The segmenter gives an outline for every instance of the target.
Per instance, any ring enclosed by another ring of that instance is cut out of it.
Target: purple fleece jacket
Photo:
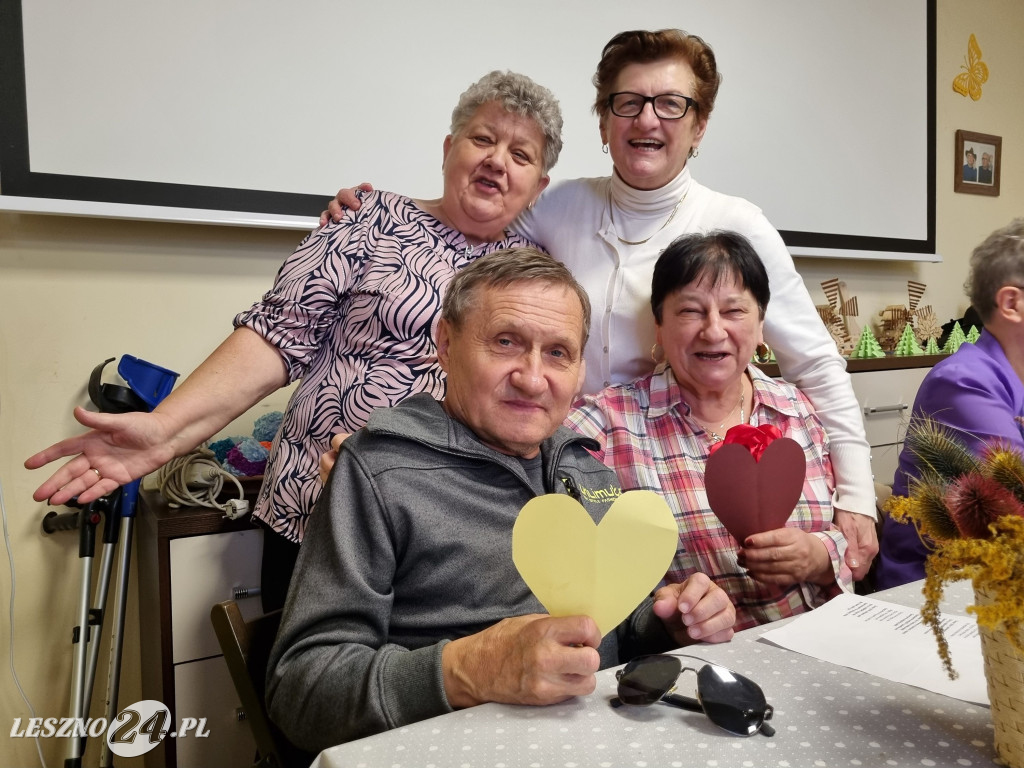
[[[926,416],[953,427],[971,448],[980,453],[986,446],[997,442],[1024,452],[1024,385],[1010,364],[999,342],[984,330],[975,344],[963,344],[957,352],[936,365],[925,378],[915,398],[912,420]],[[924,561],[929,549],[912,525],[899,523],[887,518],[884,523],[875,579],[875,588],[882,589],[924,578]],[[907,495],[908,477],[916,477],[918,473],[914,457],[905,447],[901,454],[893,485],[894,495]]]

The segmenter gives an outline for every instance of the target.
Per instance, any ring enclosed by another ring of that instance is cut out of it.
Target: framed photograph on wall
[[[1001,148],[1002,138],[998,136],[972,132],[957,129],[955,143],[954,170],[954,192],[995,196],[1000,195],[1001,163]]]

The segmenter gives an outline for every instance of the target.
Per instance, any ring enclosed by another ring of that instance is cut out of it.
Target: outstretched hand
[[[32,495],[36,501],[48,501],[54,505],[60,505],[77,496],[79,503],[86,504],[160,467],[175,456],[162,424],[161,417],[154,413],[132,413],[116,414],[96,413],[77,406],[74,411],[75,419],[90,431],[54,444],[28,458],[23,465],[29,469],[36,469],[64,457],[73,457],[52,474]]]
[[[735,609],[726,592],[719,587],[704,573],[695,573],[681,583],[670,584],[657,590],[654,596],[654,613],[661,619],[677,643],[682,646],[700,642],[717,643],[729,641],[733,637],[736,618]]]
[[[346,210],[359,210],[361,203],[355,191],[373,192],[373,188],[371,184],[365,182],[354,188],[343,188],[339,190],[335,198],[330,201],[327,210],[320,213],[319,226],[325,226],[329,221],[340,222],[344,216]]]

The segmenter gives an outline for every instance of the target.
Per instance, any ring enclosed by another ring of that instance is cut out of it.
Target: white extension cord
[[[158,490],[172,508],[184,506],[200,506],[216,509],[231,519],[238,519],[248,513],[249,509],[241,484],[236,477],[222,468],[209,448],[204,445],[183,456],[173,459],[144,480],[144,488]],[[223,488],[225,479],[229,479],[238,489],[238,498],[219,503],[217,499]]]

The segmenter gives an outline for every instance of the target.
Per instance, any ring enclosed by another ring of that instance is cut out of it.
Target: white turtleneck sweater
[[[653,191],[634,190],[616,176],[562,181],[545,190],[533,210],[525,212],[513,227],[567,265],[589,294],[593,306],[590,336],[585,356],[587,369],[584,391],[594,394],[610,384],[628,382],[653,370],[651,351],[655,338],[650,289],[654,266],[663,249],[682,234],[720,229],[736,231],[748,238],[764,263],[769,277],[771,296],[764,323],[764,337],[774,352],[784,378],[808,395],[828,433],[837,489],[832,503],[838,508],[875,517],[875,501],[869,450],[860,411],[844,361],[822,323],[781,236],[758,208],[746,200],[712,191],[693,180],[687,167],[670,184]],[[618,237],[631,241],[649,240],[634,246],[622,244]],[[663,226],[681,198],[682,202],[669,223]]]

